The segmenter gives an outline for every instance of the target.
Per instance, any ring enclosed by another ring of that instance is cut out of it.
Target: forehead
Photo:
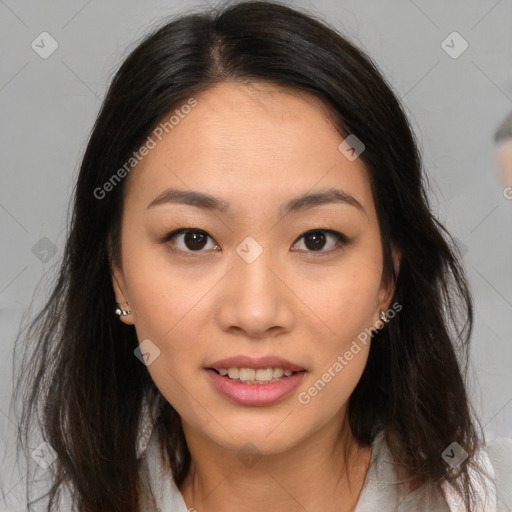
[[[352,195],[358,195],[362,202],[368,201],[369,185],[367,171],[361,159],[350,161],[337,149],[343,138],[334,124],[334,115],[322,101],[310,94],[266,84],[221,83],[214,86],[193,97],[198,103],[192,108],[174,119],[179,121],[164,131],[160,141],[154,137],[156,144],[129,175],[126,193],[132,200],[148,202],[166,187],[175,186],[185,189],[209,191],[220,197],[234,197],[253,204],[279,201],[289,195],[296,196],[317,186],[349,188]],[[181,110],[178,104],[173,112]]]

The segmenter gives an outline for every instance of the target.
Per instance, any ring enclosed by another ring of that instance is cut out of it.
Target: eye
[[[172,241],[171,246],[172,251],[176,250],[188,253],[201,252],[204,250],[220,248],[216,242],[207,247],[209,240],[215,241],[207,232],[199,229],[191,228],[180,228],[166,235],[161,241],[168,242]],[[305,249],[298,248],[307,252],[313,252],[328,253],[336,250],[340,248],[348,242],[348,238],[343,234],[333,230],[325,229],[315,229],[307,232],[301,235],[297,240],[304,240]],[[292,247],[296,247],[297,243],[296,241]],[[328,249],[324,250],[327,245]]]
[[[165,242],[175,239],[179,242],[174,242],[170,245],[174,246],[178,245],[178,250],[185,252],[205,252],[201,250],[207,246],[208,239],[214,240],[204,231],[197,229],[193,229],[181,228],[170,233],[163,238]],[[218,244],[213,247],[206,247],[206,249],[210,249],[218,247]]]
[[[326,253],[334,251],[340,248],[348,242],[348,238],[343,234],[333,230],[327,230],[329,229],[321,230],[315,229],[307,232],[300,236],[298,240],[304,239],[303,243],[307,252],[321,252]],[[331,240],[331,249],[323,250],[326,245],[329,239]]]

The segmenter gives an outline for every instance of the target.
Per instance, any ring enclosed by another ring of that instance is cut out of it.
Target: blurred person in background
[[[496,160],[498,168],[498,178],[500,183],[504,188],[505,198],[512,199],[512,112],[507,116],[503,121],[495,132],[494,139],[497,144],[497,149]]]

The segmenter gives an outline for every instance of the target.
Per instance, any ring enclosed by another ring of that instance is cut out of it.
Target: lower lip
[[[288,377],[273,383],[263,384],[246,384],[234,381],[220,375],[211,369],[205,369],[213,384],[222,395],[237,404],[251,406],[263,406],[272,404],[281,400],[292,392],[297,388],[304,376],[305,371],[297,372]]]

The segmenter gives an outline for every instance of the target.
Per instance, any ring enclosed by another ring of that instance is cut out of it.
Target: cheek
[[[322,290],[322,298],[318,298],[319,315],[332,330],[330,338],[338,349],[349,343],[363,330],[372,326],[378,302],[382,275],[382,262],[378,256],[369,256],[376,253],[363,251],[355,253],[347,260],[346,264],[332,272],[332,277],[323,283]]]
[[[129,239],[125,241],[123,256],[123,266],[134,317],[136,333],[140,344],[149,339],[153,345],[148,345],[159,354],[147,367],[152,379],[165,397],[178,410],[189,407],[184,389],[194,389],[197,383],[190,369],[198,367],[198,355],[205,353],[206,348],[201,346],[202,340],[201,332],[204,327],[201,323],[206,302],[198,301],[213,283],[199,282],[194,277],[173,268],[166,259],[165,251],[162,247],[152,248],[148,246],[142,249],[140,245]]]
[[[360,379],[367,361],[369,349],[369,344],[363,344],[358,342],[346,347],[346,350],[337,351],[323,364],[315,370],[301,388],[297,396],[298,402],[305,406],[310,405],[305,411],[315,416],[334,415],[346,403]]]
[[[138,244],[131,237],[127,237],[123,254],[123,266],[135,322],[139,335],[149,338],[153,337],[163,340],[172,335],[175,326],[184,318],[197,302],[205,283],[198,282],[197,272],[186,273],[172,265],[164,247]]]
[[[324,289],[323,316],[321,317],[330,328],[324,339],[312,338],[314,342],[310,350],[314,357],[309,377],[299,391],[297,399],[304,407],[304,414],[320,424],[336,414],[349,398],[360,379],[366,365],[371,341],[371,329],[378,297],[380,278],[380,273],[373,270],[369,271],[370,266],[353,266],[350,273],[329,282]]]
[[[151,378],[161,394],[183,419],[194,424],[196,429],[201,430],[208,429],[208,424],[216,414],[215,410],[212,410],[208,402],[204,402],[205,390],[205,383],[198,380],[197,371],[193,374],[190,370],[192,363],[188,364],[182,354],[172,357],[170,353],[163,351],[158,359],[147,367]]]

